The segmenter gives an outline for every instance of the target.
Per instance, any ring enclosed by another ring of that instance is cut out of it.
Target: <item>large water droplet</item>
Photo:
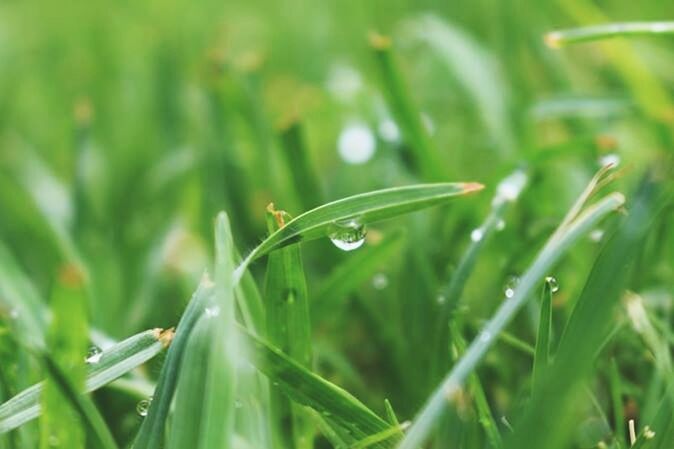
[[[508,299],[513,297],[515,293],[516,288],[518,285],[520,280],[518,276],[513,275],[508,277],[504,286],[504,293],[506,297]]]
[[[372,279],[372,283],[373,287],[377,290],[382,290],[386,288],[389,284],[389,281],[387,275],[383,273],[378,273],[374,275]]]
[[[620,157],[618,154],[614,153],[610,153],[603,155],[599,158],[598,162],[600,166],[605,167],[603,166],[611,165],[614,167],[618,166],[620,163]]]
[[[136,409],[137,413],[142,417],[143,417],[147,416],[153,397],[149,397],[148,399],[144,399],[138,402]]]
[[[369,127],[364,122],[355,122],[344,128],[340,134],[338,141],[338,151],[340,156],[346,163],[353,164],[361,164],[370,160],[374,153],[376,144],[374,136]]]
[[[473,242],[478,242],[482,239],[484,235],[484,231],[480,228],[476,228],[471,232],[470,237]]]
[[[551,276],[546,276],[545,281],[548,285],[552,293],[556,293],[559,289],[559,285],[557,280],[555,277]]]
[[[352,251],[362,246],[364,242],[367,231],[364,225],[360,223],[355,219],[333,223],[330,230],[329,237],[333,244],[338,248],[345,251]]]
[[[97,346],[93,346],[91,347],[90,347],[85,358],[85,363],[90,364],[95,364],[99,362],[103,354],[102,350],[98,347]]]
[[[15,320],[19,317],[20,313],[19,313],[18,309],[14,308],[9,311],[9,317],[14,320]]]

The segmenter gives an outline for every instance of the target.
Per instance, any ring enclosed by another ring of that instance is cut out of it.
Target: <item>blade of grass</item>
[[[475,183],[436,183],[390,188],[352,196],[323,205],[296,217],[266,239],[248,255],[235,271],[235,284],[251,262],[275,249],[302,241],[307,241],[329,235],[339,223],[354,220],[360,225],[365,225],[429,207],[442,204],[457,196],[481,190],[483,185]]]
[[[545,41],[547,45],[553,48],[559,48],[571,44],[620,37],[647,36],[666,34],[674,34],[674,22],[659,21],[657,22],[634,22],[612,23],[561,30],[551,31],[545,35]]]
[[[628,447],[626,439],[626,432],[623,400],[622,397],[622,387],[619,369],[615,358],[611,358],[611,368],[609,374],[610,390],[614,421],[614,436],[620,448],[624,448]]]
[[[547,277],[545,281],[543,289],[538,330],[533,363],[532,384],[532,394],[536,394],[540,390],[543,373],[547,370],[550,358],[550,353],[552,313],[552,296],[553,290],[551,278]]]
[[[88,364],[88,371],[85,383],[85,392],[92,392],[106,385],[150,359],[163,350],[171,341],[173,334],[171,330],[154,329],[140,333],[122,341],[101,353],[98,362]],[[41,412],[40,399],[44,384],[39,383],[21,392],[0,406],[0,433],[7,432],[39,416]]]
[[[448,374],[424,406],[398,449],[415,449],[428,439],[436,423],[453,400],[453,396],[460,390],[462,384],[484,356],[495,340],[495,336],[506,326],[529,297],[532,290],[549,270],[561,257],[569,247],[607,215],[624,205],[624,195],[613,192],[580,214],[571,222],[563,221],[557,231],[553,234],[524,275],[512,298],[504,301],[480,334],[471,344],[465,354]]]
[[[267,302],[267,335],[270,342],[310,371],[312,360],[311,329],[309,316],[308,295],[301,253],[298,245],[283,248],[269,255],[265,284],[265,298]],[[312,443],[310,436],[311,430],[308,426],[302,408],[292,405],[282,392],[272,386],[270,398],[271,403],[272,425],[279,440],[279,447],[303,449]],[[284,211],[276,211],[271,203],[267,209],[267,225],[271,235],[291,220],[291,216]]]
[[[282,146],[282,152],[293,182],[296,196],[304,210],[308,210],[314,208],[323,203],[322,198],[320,185],[316,175],[316,171],[311,166],[309,158],[309,152],[302,134],[302,125],[297,121],[293,121],[280,130],[280,139]]]

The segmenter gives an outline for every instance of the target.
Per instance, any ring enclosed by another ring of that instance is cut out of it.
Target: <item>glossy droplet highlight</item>
[[[504,286],[504,293],[506,298],[511,298],[514,296],[515,292],[520,280],[518,276],[509,276]]]
[[[103,354],[102,350],[98,347],[97,346],[94,346],[90,347],[85,358],[85,363],[90,364],[95,364],[99,362],[100,361]]]
[[[545,279],[546,284],[549,286],[551,293],[555,293],[559,290],[559,286],[558,282],[556,278],[552,276],[547,276]]]
[[[480,228],[475,228],[471,233],[470,237],[473,242],[478,242],[483,239],[484,234],[483,230]]]
[[[528,182],[528,177],[524,171],[518,170],[513,173],[501,181],[498,185],[496,190],[496,194],[493,200],[492,205],[498,205],[507,202],[512,202],[516,200]]]
[[[138,402],[136,409],[137,413],[142,417],[148,416],[147,415],[153,398],[149,397],[148,399],[144,399]]]
[[[361,247],[364,243],[367,232],[365,226],[354,219],[333,223],[330,230],[329,237],[333,244],[338,248],[345,251],[351,251]]]
[[[484,343],[486,343],[490,341],[492,337],[491,333],[489,331],[485,330],[481,332],[479,336],[479,340]]]
[[[389,280],[387,275],[383,273],[378,273],[374,275],[372,279],[372,283],[373,287],[377,290],[382,290],[386,288],[389,284]]]
[[[598,242],[602,240],[604,233],[605,232],[601,229],[595,229],[591,231],[589,235],[589,239],[593,242]]]
[[[369,127],[364,122],[357,122],[349,125],[341,132],[337,142],[339,156],[347,163],[352,164],[362,164],[371,159],[375,151],[376,142],[373,134]]]

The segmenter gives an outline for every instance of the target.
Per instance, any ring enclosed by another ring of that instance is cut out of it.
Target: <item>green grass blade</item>
[[[310,407],[325,417],[333,421],[357,438],[362,438],[387,430],[391,426],[349,393],[308,370],[273,346],[243,330],[242,335],[249,342],[248,346],[253,350],[253,361],[259,370],[288,395],[295,402]],[[391,447],[382,442],[383,447]]]
[[[553,234],[521,279],[513,297],[504,302],[486,325],[478,338],[473,341],[464,355],[448,374],[424,406],[400,445],[398,449],[415,449],[428,439],[436,423],[440,419],[465,380],[484,356],[495,340],[495,336],[499,334],[525,302],[543,277],[573,243],[595,226],[604,217],[624,204],[624,196],[618,193],[612,193],[579,215],[570,223],[563,222],[564,228]]]
[[[249,263],[273,250],[301,241],[307,241],[327,236],[341,223],[355,220],[357,225],[364,226],[368,224],[444,203],[458,196],[481,190],[483,185],[475,183],[436,183],[390,188],[357,195],[338,200],[321,206],[296,217],[266,239],[251,252],[236,270],[235,279],[239,279]]]
[[[572,44],[621,37],[663,35],[674,34],[674,22],[669,22],[659,21],[657,22],[636,22],[614,23],[575,28],[555,31],[546,34],[544,39],[547,45],[553,48],[558,48]]]
[[[316,171],[312,168],[309,157],[309,152],[303,137],[303,129],[301,123],[294,121],[280,131],[280,140],[282,145],[281,149],[287,166],[292,178],[296,196],[300,202],[301,206],[306,210],[314,208],[323,203],[322,198],[320,184],[316,176]]]
[[[619,447],[624,448],[628,447],[626,439],[626,431],[623,398],[622,400],[623,391],[619,369],[618,365],[615,359],[611,359],[611,367],[609,376],[611,399],[614,421],[614,432],[615,438],[618,443]]]
[[[160,352],[169,344],[173,334],[170,330],[162,332],[159,328],[143,332],[128,338],[103,351],[96,363],[89,363],[87,377],[85,381],[85,392],[92,392],[104,386],[152,358]],[[0,433],[7,432],[39,416],[41,409],[39,405],[43,384],[37,384],[16,395],[0,406]]]
[[[272,344],[310,371],[312,360],[311,329],[307,289],[300,247],[296,245],[283,248],[269,255],[265,284],[265,299],[267,303],[267,337]],[[308,431],[303,411],[298,407],[292,405],[288,399],[279,389],[272,387],[270,403],[274,433],[279,439],[279,447],[294,448],[300,449],[311,442],[307,435]],[[270,235],[292,218],[284,211],[276,211],[271,204],[267,211],[267,223]]]
[[[540,389],[540,384],[543,374],[549,365],[550,351],[552,315],[552,300],[553,286],[551,278],[546,278],[543,289],[539,321],[533,365],[532,384],[532,391],[535,395]]]

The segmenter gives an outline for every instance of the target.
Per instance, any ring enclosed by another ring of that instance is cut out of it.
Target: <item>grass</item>
[[[439,4],[411,2],[320,4],[151,2],[80,2],[67,10],[30,1],[2,4],[0,151],[0,449],[66,448],[489,449],[670,449],[674,444],[673,322],[674,101],[672,23],[660,21],[674,13],[674,7],[651,0],[634,5],[586,1]]]

